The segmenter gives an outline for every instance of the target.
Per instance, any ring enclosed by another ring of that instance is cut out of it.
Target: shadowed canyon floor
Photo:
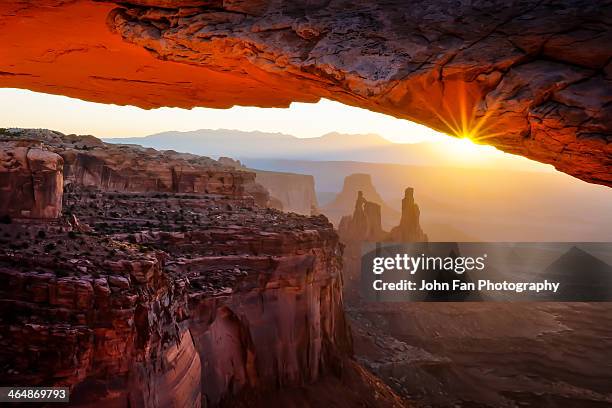
[[[611,305],[604,303],[522,303],[508,304],[469,303],[353,304],[349,299],[347,309],[353,331],[356,358],[394,388],[401,395],[408,395],[417,405],[447,407],[607,407],[612,406],[612,336]]]
[[[286,106],[293,101],[315,102],[323,97],[421,123],[456,136],[466,136],[509,152],[554,165],[559,170],[593,183],[611,185],[610,100],[611,1],[487,1],[461,2],[423,0],[409,4],[403,1],[375,2],[371,1],[277,2],[267,1],[245,2],[151,0],[110,2],[46,0],[42,1],[10,1],[0,4],[1,26],[0,85],[68,95],[94,101],[151,107],[168,106],[190,107],[197,106],[228,107],[233,105]]]

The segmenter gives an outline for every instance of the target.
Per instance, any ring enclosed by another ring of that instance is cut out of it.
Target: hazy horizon
[[[21,89],[5,88],[0,90],[0,124],[4,127],[43,128],[59,131],[66,134],[92,135],[112,142],[120,138],[141,138],[167,132],[179,132],[186,134],[210,129],[227,130],[238,132],[259,132],[289,135],[299,139],[315,139],[330,133],[353,135],[375,134],[390,142],[404,146],[431,142],[437,160],[450,161],[462,167],[505,168],[547,172],[555,171],[552,166],[502,152],[491,146],[475,144],[466,139],[459,139],[409,121],[323,99],[316,103],[293,103],[286,108],[233,107],[229,109],[194,108],[190,110],[177,108],[162,108],[147,110],[132,106],[122,106],[90,102],[64,96],[41,93]],[[181,151],[211,156],[235,156],[230,150],[216,153],[188,148]],[[349,140],[342,148],[337,160],[352,160],[348,155],[356,141]],[[394,158],[386,162],[416,164],[398,157],[398,152],[387,149]],[[365,151],[353,160],[364,161]],[[280,150],[268,158],[274,158],[284,153]],[[328,155],[323,160],[333,159]],[[268,150],[275,145],[267,145]],[[372,160],[379,163],[385,160]],[[377,155],[383,157],[383,151]],[[31,115],[32,110],[38,114]]]
[[[481,171],[475,168],[458,169],[381,163],[345,162],[252,159],[244,161],[250,168],[312,175],[315,180],[315,187],[320,204],[323,208],[342,188],[345,177],[351,174],[361,173],[370,175],[374,187],[389,206],[397,211],[398,218],[405,187],[413,187],[415,200],[420,207],[421,221],[426,233],[441,229],[485,241],[609,241],[612,237],[612,215],[608,209],[612,191],[604,186],[581,182],[561,172],[542,173],[496,170]],[[397,225],[399,218],[386,219],[386,225]],[[345,210],[348,215],[352,212],[352,205]],[[439,240],[440,236],[432,234],[433,240]]]
[[[334,131],[353,134],[376,133],[394,142],[411,143],[423,141],[445,140],[451,137],[422,125],[409,121],[324,99],[316,103],[294,103],[284,108],[264,108],[248,106],[237,106],[227,109],[201,108],[186,109],[166,107],[148,110],[128,105],[124,106],[91,102],[69,97],[12,88],[1,88],[0,93],[0,122],[7,127],[44,128],[56,130],[66,134],[90,134],[101,138],[142,137],[167,131],[188,131],[211,128],[286,133],[301,138],[314,137]],[[32,111],[38,112],[35,118],[31,115]],[[29,106],[26,111],[22,106]]]
[[[552,173],[556,171],[551,165],[543,164],[518,156],[502,152],[491,146],[477,145],[466,139],[451,138],[443,142],[435,141],[425,141],[414,143],[400,143],[391,141],[376,133],[362,134],[348,134],[335,131],[311,138],[300,138],[286,133],[278,132],[244,131],[228,129],[200,129],[191,131],[170,131],[158,133],[144,137],[122,138],[106,138],[106,142],[136,144],[161,150],[172,150],[203,155],[215,158],[225,156],[237,159],[284,159],[326,161],[349,161],[454,167],[465,167]]]

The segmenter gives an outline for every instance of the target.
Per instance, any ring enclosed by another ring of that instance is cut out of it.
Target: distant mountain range
[[[238,159],[244,158],[331,161],[352,161],[376,163],[390,163],[416,165],[431,165],[447,167],[491,167],[509,169],[532,169],[536,170],[543,166],[521,158],[501,154],[489,162],[481,160],[472,162],[459,154],[452,154],[442,142],[406,143],[394,143],[377,134],[344,134],[333,132],[319,137],[301,138],[281,133],[269,133],[257,131],[249,132],[223,129],[215,130],[202,129],[188,132],[170,131],[143,137],[103,139],[111,143],[137,144],[163,150],[173,150],[215,157],[226,156]]]

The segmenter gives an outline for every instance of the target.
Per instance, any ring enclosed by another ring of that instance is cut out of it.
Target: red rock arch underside
[[[0,86],[24,88],[107,103],[127,104],[150,108],[165,106],[226,108],[236,104],[267,107],[286,106],[293,101],[314,102],[323,97],[422,123],[450,134],[469,137],[502,150],[554,165],[557,169],[592,183],[612,186],[612,88],[611,83],[612,1],[435,1],[370,1],[310,0],[288,1],[256,0],[138,0],[115,2],[72,0],[20,0],[0,3]]]

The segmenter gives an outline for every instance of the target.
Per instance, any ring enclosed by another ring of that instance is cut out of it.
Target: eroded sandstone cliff
[[[318,212],[318,204],[315,189],[315,184],[314,177],[309,175],[290,173],[254,170],[256,174],[256,181],[267,189],[272,197],[276,198],[282,205],[283,211],[293,212],[304,215],[310,215]]]
[[[24,140],[17,143],[9,142],[0,142],[0,216],[14,218],[53,219],[59,216],[62,206],[63,178],[63,158],[43,147],[40,142]]]
[[[393,228],[390,232],[387,241],[396,242],[424,242],[428,241],[428,237],[423,231],[420,224],[420,210],[414,199],[414,189],[410,187],[405,189],[404,197],[402,200],[402,211],[399,225]]]
[[[4,23],[0,28],[0,39],[5,45],[0,52],[0,85],[64,94],[97,101],[131,104],[145,107],[170,106],[201,106],[228,107],[232,105],[285,106],[292,101],[315,101],[323,97],[412,120],[460,137],[467,137],[546,163],[589,182],[611,184],[610,109],[610,19],[612,4],[608,1],[491,1],[459,2],[422,0],[417,2],[327,1],[272,2],[138,0],[109,2],[47,0],[4,2],[0,7]]]
[[[63,196],[63,215],[52,220],[0,223],[0,363],[2,385],[69,385],[72,406],[161,407],[230,406],[249,395],[263,401],[290,387],[323,387],[332,379],[349,391],[349,385],[340,382],[341,374],[356,377],[365,394],[383,395],[381,406],[399,406],[402,402],[390,390],[363,374],[351,360],[351,338],[343,312],[340,243],[326,217],[305,217],[256,206],[254,198],[241,188],[247,178],[209,159],[126,146],[110,147],[92,138],[81,138],[42,131],[24,131],[11,135],[7,144],[18,145],[20,137],[38,140],[53,155],[77,158],[65,161],[66,186]],[[184,183],[161,175],[173,174],[169,167],[180,165],[189,176]],[[131,175],[141,165],[152,171]],[[133,165],[125,173],[119,170],[129,160]]]
[[[249,169],[243,165],[240,161],[225,157],[220,157],[219,162],[237,169],[241,169],[255,172],[256,176],[256,182],[268,191],[270,196],[268,206],[274,208],[289,212],[305,215],[316,215],[318,212],[318,204],[315,189],[315,181],[312,175]]]

